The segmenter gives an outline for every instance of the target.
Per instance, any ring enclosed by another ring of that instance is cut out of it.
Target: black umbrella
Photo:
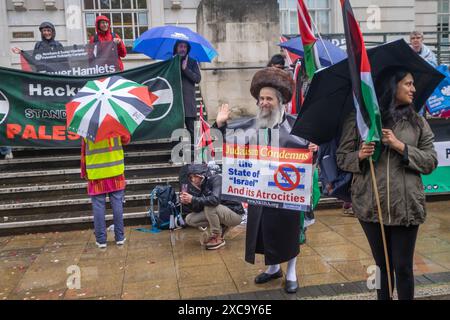
[[[319,145],[339,136],[345,119],[351,110],[354,110],[351,78],[347,59],[334,65],[318,71],[314,76],[294,126],[290,134],[299,136]],[[402,67],[412,73],[416,90],[414,101],[417,111],[421,108],[434,90],[445,77],[420,57],[404,40],[401,39],[367,50],[372,70],[372,76],[375,84],[379,75],[388,67]]]

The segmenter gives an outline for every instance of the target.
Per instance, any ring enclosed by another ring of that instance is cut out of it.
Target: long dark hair
[[[419,124],[419,117],[414,108],[414,104],[396,106],[397,84],[409,74],[413,74],[405,68],[397,67],[389,67],[382,72],[377,78],[375,86],[379,104],[383,126],[390,127],[398,121],[404,118],[413,125]]]

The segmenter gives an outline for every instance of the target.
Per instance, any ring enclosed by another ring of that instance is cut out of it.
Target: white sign
[[[267,146],[249,146],[224,144],[223,150],[222,191],[222,197],[232,200],[244,201],[250,204],[301,211],[310,211],[311,202],[313,169],[312,162],[312,154],[308,149],[278,148]]]

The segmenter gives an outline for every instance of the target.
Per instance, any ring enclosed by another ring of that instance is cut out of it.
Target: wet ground
[[[102,250],[96,248],[93,230],[32,234],[0,237],[0,299],[187,299],[253,293],[258,292],[262,293],[282,288],[284,280],[280,279],[263,285],[254,284],[253,278],[265,269],[261,255],[254,266],[244,261],[245,238],[245,226],[236,227],[228,234],[225,247],[212,251],[205,251],[199,244],[199,230],[189,228],[173,232],[147,233],[135,230],[137,226],[126,228],[127,243],[122,247],[117,247],[113,241],[113,234],[109,233],[108,249]],[[367,241],[356,218],[342,216],[341,210],[330,209],[316,211],[316,223],[307,230],[307,243],[302,246],[297,265],[300,287],[311,287],[331,284],[344,285],[367,280],[367,267],[374,264]],[[414,263],[415,276],[450,274],[450,201],[428,202],[428,218],[426,223],[420,227]],[[67,282],[72,285],[80,284],[80,289],[69,289]],[[450,291],[440,291],[442,297],[449,297]],[[374,298],[372,293],[360,298]],[[79,270],[81,277],[76,277]]]

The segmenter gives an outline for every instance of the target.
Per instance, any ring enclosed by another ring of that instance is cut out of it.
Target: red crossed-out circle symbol
[[[274,174],[274,179],[275,183],[278,187],[280,189],[284,191],[291,191],[298,187],[300,183],[300,173],[298,169],[293,165],[289,164],[281,164],[277,169]],[[290,186],[284,186],[280,183],[278,179],[278,174],[280,173],[282,177],[286,180],[289,185]],[[286,173],[285,169],[290,169],[294,172],[296,177],[295,181],[292,181],[291,177]]]

